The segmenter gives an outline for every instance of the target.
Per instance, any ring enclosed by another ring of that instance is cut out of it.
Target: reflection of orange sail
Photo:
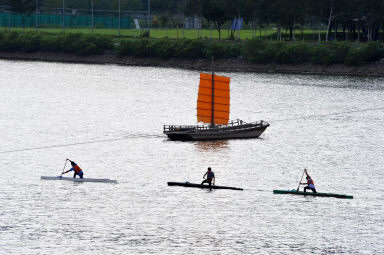
[[[195,144],[198,150],[203,152],[206,151],[221,151],[227,149],[228,149],[228,141],[224,140],[220,140],[218,141],[201,141]]]
[[[228,77],[214,75],[214,123],[210,123],[212,122],[212,75],[210,74],[200,73],[200,83],[197,104],[197,121],[200,122],[215,124],[228,124],[230,107],[230,90],[229,88],[230,78]]]

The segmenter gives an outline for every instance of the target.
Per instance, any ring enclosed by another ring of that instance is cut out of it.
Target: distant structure
[[[136,29],[140,29],[139,20],[135,18],[134,20],[135,26]]]
[[[201,18],[197,17],[186,17],[185,20],[185,28],[188,29],[201,29],[202,25]]]

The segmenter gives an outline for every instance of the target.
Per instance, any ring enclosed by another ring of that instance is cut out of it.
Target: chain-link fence
[[[36,30],[61,29],[65,32],[65,30],[82,30],[86,29],[93,32],[95,30],[114,30],[114,32],[108,31],[111,33],[118,33],[120,36],[120,30],[133,30],[140,31],[149,29],[149,11],[135,12],[131,11],[111,10],[89,9],[57,8],[39,8],[34,12],[30,14],[23,14],[11,12],[7,6],[0,6],[0,26],[9,30],[16,29],[28,29],[32,28]]]
[[[85,14],[65,15],[65,16],[58,14],[37,14],[25,15],[9,13],[0,13],[0,22],[1,26],[18,27],[29,27],[52,28],[56,28],[63,27],[63,20],[64,22],[64,27],[69,28],[88,28],[92,27],[92,21],[95,28],[110,28],[119,29],[119,18],[112,16],[94,16]],[[120,17],[120,29],[132,29],[132,19],[129,15],[128,17]]]

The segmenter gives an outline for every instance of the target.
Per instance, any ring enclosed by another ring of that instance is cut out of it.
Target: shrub
[[[20,47],[21,50],[25,52],[35,52],[40,50],[40,45],[41,37],[39,34],[33,33],[28,33],[21,35],[19,39]]]
[[[149,38],[149,36],[150,34],[148,30],[141,30],[140,35],[140,37],[145,38]]]
[[[312,63],[324,65],[329,65],[341,63],[344,63],[345,59],[349,53],[351,48],[349,43],[341,42],[332,42],[332,43],[321,45],[315,46],[313,50],[312,51],[312,55],[311,59]]]
[[[349,43],[341,42],[334,42],[330,44],[329,48],[330,60],[331,64],[344,63],[345,59],[347,56],[350,50],[350,45]]]
[[[111,38],[111,37],[100,35],[96,35],[90,34],[92,35],[86,35],[82,38],[81,42],[84,46],[80,51],[76,52],[76,53],[84,55],[89,55],[94,54],[92,55],[98,54],[102,54],[105,50],[112,49],[113,47],[113,42]]]
[[[12,52],[15,51],[20,50],[20,46],[19,33],[15,31],[11,31],[13,32],[7,33],[4,37],[4,42],[2,43],[2,47],[4,51],[8,51]]]
[[[332,62],[330,57],[328,48],[322,45],[318,45],[320,46],[315,46],[312,50],[311,62],[315,64],[324,65],[330,65],[331,63]]]
[[[205,57],[206,47],[206,43],[200,40],[183,40],[184,46],[184,53],[179,57],[182,57],[192,59],[200,59]]]
[[[264,51],[266,47],[266,43],[264,41],[258,40],[249,40],[245,42],[241,50],[241,53],[245,59],[249,60],[251,62],[264,62],[263,59]]]
[[[148,48],[149,40],[147,39],[141,39],[137,40],[133,46],[133,50],[132,52],[133,56],[140,57],[144,57],[151,56],[148,53]]]
[[[242,49],[241,45],[228,45],[227,47],[228,53],[228,57],[232,58],[241,56],[241,47]]]
[[[221,43],[211,43],[213,44],[209,44],[206,50],[206,57],[210,57],[213,56],[217,59],[224,58],[229,58],[238,57],[240,54],[240,46],[238,45],[232,45]]]
[[[242,56],[250,62],[259,63],[274,63],[295,64],[304,63],[309,61],[315,64],[328,65],[343,63],[349,65],[358,65],[379,60],[384,57],[384,44],[372,42],[368,44],[360,46],[354,46],[347,42],[332,42],[325,44],[312,46],[308,44],[302,43],[287,44],[280,42],[271,42],[259,40],[248,40],[242,44],[240,43],[231,43],[220,41],[211,41],[184,39],[186,40],[171,40],[167,39],[157,40],[151,40],[146,38],[121,40],[115,48],[118,56],[155,57],[166,59],[174,58],[195,59],[208,58],[213,56],[217,59],[224,58],[233,58]],[[33,52],[41,50],[54,52],[58,51],[83,55],[96,54],[101,54],[106,50],[114,48],[113,40],[111,36],[107,36],[91,34],[72,33],[57,35],[50,35],[38,34],[31,32],[25,33],[13,32],[0,32],[0,51],[14,51],[21,50],[27,52]]]
[[[0,51],[1,51],[5,50],[2,48],[4,48],[5,40],[6,37],[4,33],[0,32]]]
[[[200,40],[195,40],[186,39],[182,40],[179,40],[175,42],[173,47],[174,49],[174,57],[179,58],[196,59],[203,58],[205,57],[205,53],[206,43]]]
[[[162,59],[169,59],[175,56],[174,53],[174,49],[176,44],[174,41],[166,40],[160,40],[158,41],[154,41],[153,44],[156,57],[158,57]]]
[[[134,40],[124,40],[120,41],[120,45],[118,46],[117,47],[116,51],[118,55],[118,56],[122,57],[123,56],[128,56],[143,57],[150,56],[147,51],[151,51],[154,47],[154,45],[149,45],[149,40],[147,39],[136,39]]]
[[[81,44],[81,40],[83,36],[82,34],[78,33],[70,33],[63,35],[59,35],[58,37],[57,44],[58,42],[58,47],[60,50],[61,51],[67,53],[76,53],[76,51],[80,50],[78,49],[84,46],[82,45]]]
[[[59,37],[53,36],[43,36],[40,41],[40,50],[44,51],[55,52],[60,51],[60,44],[58,38]]]
[[[67,53],[72,53],[82,55],[102,54],[104,51],[113,47],[113,43],[111,38],[106,36],[94,35],[86,35],[79,33],[68,33],[70,34],[60,35],[56,41],[58,46],[54,50],[58,49],[60,51]],[[52,41],[44,41],[44,48],[48,44],[52,43]]]
[[[112,37],[104,35],[88,35],[87,39],[91,40],[95,43],[96,47],[104,51],[105,50],[112,49],[113,47],[113,42]]]
[[[344,62],[346,65],[350,65],[355,66],[363,64],[366,62],[365,59],[365,53],[363,49],[361,48],[355,48],[351,49]]]
[[[379,60],[383,57],[384,57],[384,53],[383,44],[372,43],[368,43],[370,44],[364,46],[352,48],[346,58],[344,62],[347,65],[359,65],[364,64],[369,62],[373,62]]]
[[[120,57],[124,56],[133,55],[133,51],[134,45],[136,41],[128,40],[122,40],[121,42],[120,40],[120,45],[118,46],[116,51],[118,56]]]
[[[284,43],[280,42],[272,42],[274,43],[269,43],[267,44],[265,49],[262,54],[261,57],[263,63],[268,63],[275,62],[276,60],[277,53],[284,47]]]
[[[241,52],[245,58],[252,62],[259,63],[271,63],[279,60],[277,58],[277,53],[282,50],[285,46],[284,43],[278,42],[267,42],[256,40],[252,40],[248,42],[242,47],[242,48]]]
[[[311,54],[308,45],[301,43],[296,43],[298,44],[283,45],[277,53],[275,58],[276,62],[281,63],[288,64],[292,63],[295,64],[308,62]]]
[[[368,62],[372,62],[377,61],[384,57],[384,46],[383,44],[379,44],[374,42],[370,42],[363,50],[364,51],[365,59]]]

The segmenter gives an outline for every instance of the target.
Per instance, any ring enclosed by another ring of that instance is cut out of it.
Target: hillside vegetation
[[[243,42],[225,41],[194,40],[188,39],[183,40],[138,38],[134,39],[116,39],[110,36],[78,33],[58,34],[59,35],[32,33],[34,32],[22,33],[15,32],[0,32],[0,51],[7,52],[21,51],[26,52],[35,52],[42,51],[67,53],[81,55],[100,55],[107,51],[112,52],[119,57],[130,56],[139,58],[152,57],[163,59],[205,59],[213,56],[217,59],[226,59],[241,58],[253,63],[260,63],[297,64],[308,63],[324,65],[340,64],[353,65],[361,65],[379,60],[384,57],[384,44],[376,42],[357,44],[346,42],[332,42],[321,44],[272,42],[257,40],[247,40]]]

